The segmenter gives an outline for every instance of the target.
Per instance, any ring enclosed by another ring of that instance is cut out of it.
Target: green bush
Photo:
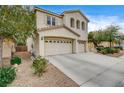
[[[111,53],[113,54],[114,50],[114,49],[108,47],[104,49],[106,50],[108,54]]]
[[[102,49],[101,49],[100,53],[105,54],[109,54],[118,53],[119,51],[120,50],[116,48],[112,48],[106,47]]]
[[[114,53],[118,53],[120,50],[119,49],[115,49]]]
[[[5,87],[9,84],[12,83],[12,82],[15,78],[16,77],[16,73],[15,68],[9,67],[2,67],[4,68],[0,68],[0,87]]]
[[[48,60],[46,60],[46,59],[39,56],[38,58],[37,56],[33,62],[33,65],[32,65],[35,75],[36,73],[39,77],[40,76],[44,73],[42,72],[45,72],[47,66]]]
[[[123,50],[123,47],[121,46],[115,46],[114,48],[118,49]]]
[[[11,65],[18,64],[18,65],[21,64],[21,58],[17,56],[13,56],[15,57],[12,57],[11,62],[10,60]]]
[[[100,53],[105,54],[107,54],[107,50],[105,49],[104,49],[100,51]]]

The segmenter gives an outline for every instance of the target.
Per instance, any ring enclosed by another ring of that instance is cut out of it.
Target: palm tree
[[[0,6],[0,20],[1,18],[0,23],[0,62],[3,63],[2,60],[2,51],[3,43],[4,39],[11,39],[16,43],[20,40],[18,39],[23,39],[23,42],[25,42],[28,37],[34,35],[34,34],[36,27],[35,22],[36,24],[35,19],[35,15],[32,11],[28,11],[21,6]]]

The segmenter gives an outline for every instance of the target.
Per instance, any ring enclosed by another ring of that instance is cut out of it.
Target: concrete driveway
[[[74,54],[60,55],[48,57],[49,61],[59,69],[65,74],[73,80],[78,84],[83,87],[87,87],[85,86],[92,87],[111,87],[118,86],[116,87],[123,86],[124,86],[124,57],[119,58],[115,58],[102,55],[91,53],[84,53],[82,54]]]

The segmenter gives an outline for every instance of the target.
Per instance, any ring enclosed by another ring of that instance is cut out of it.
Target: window
[[[82,30],[85,30],[85,24],[86,23],[82,22]]]
[[[48,43],[48,41],[44,41],[47,43]]]
[[[80,29],[80,21],[78,19],[76,23],[77,29]]]
[[[47,24],[50,25],[55,26],[55,17],[47,16]]]
[[[52,17],[52,25],[55,26],[55,17]]]
[[[63,43],[63,41],[60,42]]]
[[[74,19],[72,17],[70,20],[70,26],[73,27],[74,27]]]
[[[47,24],[50,25],[51,25],[51,17],[49,16],[47,16]]]
[[[56,41],[53,42],[56,43]]]

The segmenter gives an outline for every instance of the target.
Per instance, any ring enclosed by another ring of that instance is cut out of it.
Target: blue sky
[[[42,5],[40,6],[36,6],[53,12],[54,12],[59,14],[66,10],[76,10],[78,9],[82,11],[80,12],[82,12],[88,17],[90,21],[89,26],[89,31],[97,30],[113,24],[114,25],[118,25],[122,28],[121,29],[120,31],[124,32],[123,29],[124,31],[124,6],[116,5],[114,6],[113,4],[112,6],[108,5],[109,6],[105,5],[104,6],[102,5]]]

